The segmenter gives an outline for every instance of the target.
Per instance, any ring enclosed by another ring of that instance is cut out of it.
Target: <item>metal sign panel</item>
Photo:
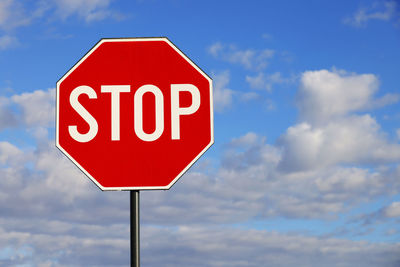
[[[212,80],[170,41],[166,38],[123,38],[119,39],[102,39],[57,82],[56,146],[96,184],[103,190],[128,190],[169,189],[214,142],[213,129],[213,111]]]

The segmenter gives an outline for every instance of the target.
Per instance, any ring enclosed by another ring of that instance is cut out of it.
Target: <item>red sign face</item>
[[[57,107],[56,146],[68,157],[97,185],[103,190],[124,190],[169,189],[183,174],[214,142],[213,129],[212,80],[166,38],[129,38],[127,39],[103,39],[98,43],[71,69],[57,82]]]

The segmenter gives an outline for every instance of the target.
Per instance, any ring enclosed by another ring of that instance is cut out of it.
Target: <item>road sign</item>
[[[103,190],[128,190],[169,189],[183,174],[214,142],[213,125],[212,80],[173,44],[166,38],[125,38],[123,39],[102,39],[57,82],[56,146],[69,158],[97,185]]]

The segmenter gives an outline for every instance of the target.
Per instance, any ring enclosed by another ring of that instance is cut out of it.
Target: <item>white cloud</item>
[[[328,121],[322,126],[313,126],[305,122],[289,127],[287,131],[280,139],[283,151],[283,158],[280,164],[281,168],[287,170],[304,170],[315,169],[342,163],[352,164],[369,163],[397,162],[400,158],[400,145],[387,141],[377,122],[367,114],[362,116],[351,116],[337,120]]]
[[[223,46],[222,43],[218,42],[215,43],[208,48],[208,52],[215,57],[218,57],[222,50],[223,50]]]
[[[37,219],[58,220],[73,224],[78,222],[85,223],[92,222],[92,216],[96,217],[103,223],[120,223],[128,214],[128,210],[125,206],[123,201],[127,201],[127,194],[101,194],[100,190],[87,178],[65,157],[55,147],[54,142],[40,142],[35,150],[23,150],[7,142],[0,142],[0,208],[2,212],[2,220],[19,220],[25,216],[33,220]],[[104,208],[110,205],[114,207],[104,214]],[[87,214],[87,209],[91,210],[91,215]]]
[[[34,128],[36,134],[46,137],[47,130],[45,128],[54,125],[55,121],[55,89],[49,89],[47,90],[39,90],[29,93],[16,94],[8,98],[4,97],[0,97],[0,129],[21,127]]]
[[[255,89],[266,90],[269,92],[271,92],[273,85],[278,84],[288,83],[289,79],[283,77],[281,73],[279,72],[275,72],[267,75],[262,72],[260,72],[255,76],[246,75],[246,80],[249,84],[251,88]]]
[[[84,1],[76,0],[44,0],[36,1],[28,8],[28,4],[22,1],[10,0],[0,0],[0,28],[7,32],[14,30],[20,27],[32,24],[37,18],[50,17],[54,19],[59,19],[64,20],[72,16],[77,16],[88,22],[98,21],[108,18],[121,19],[122,15],[110,8],[111,0],[88,0]],[[5,36],[4,39],[0,44],[0,49],[6,41]],[[8,38],[8,42],[12,41]]]
[[[13,0],[4,0],[0,1],[0,27],[4,30],[10,30],[14,29],[18,27],[27,25],[31,23],[31,18],[26,13],[23,6],[20,2]]]
[[[350,192],[357,193],[364,192],[367,187],[381,188],[383,186],[380,184],[381,180],[378,173],[370,172],[366,169],[357,168],[353,167],[347,168],[336,168],[333,170],[327,171],[325,176],[318,177],[316,180],[316,184],[318,188],[322,192],[328,193],[337,192]],[[372,189],[370,192],[373,193]]]
[[[228,88],[227,87],[230,81],[230,75],[229,71],[226,71],[218,73],[213,73],[212,78],[213,76],[213,95],[214,107],[216,111],[220,112],[231,106],[233,99],[233,97],[234,91]]]
[[[91,186],[90,182],[80,172],[75,166],[56,150],[52,143],[48,143],[40,146],[41,150],[36,151],[34,164],[36,170],[45,174],[46,180],[37,183],[25,188],[24,191],[27,195],[31,194],[34,198],[41,191],[40,188],[46,188],[63,196],[61,200],[67,203],[71,203],[75,198],[84,197],[85,194],[90,195],[89,190]]]
[[[280,137],[279,142],[283,151],[283,155],[280,165],[280,170],[298,171],[322,168],[339,164],[377,164],[400,161],[400,144],[389,142],[385,134],[381,129],[375,118],[367,114],[354,114],[357,112],[391,103],[386,96],[376,100],[373,96],[378,89],[378,79],[373,74],[350,74],[344,71],[334,71],[320,70],[318,71],[307,71],[302,74],[298,95],[297,104],[299,108],[300,123],[288,128],[286,133]]]
[[[0,50],[4,50],[14,46],[18,45],[19,43],[16,37],[8,35],[4,35],[0,37]]]
[[[12,101],[20,106],[22,110],[22,119],[25,125],[39,127],[39,126],[46,127],[54,124],[55,118],[55,89],[48,89],[47,91],[37,90],[31,93],[25,93],[18,95],[12,96]]]
[[[232,223],[246,221],[255,217],[285,216],[304,218],[325,218],[337,213],[363,200],[389,192],[385,186],[390,185],[391,190],[398,190],[400,186],[396,184],[396,176],[392,176],[387,173],[376,174],[361,170],[332,169],[328,175],[325,170],[300,174],[285,174],[277,172],[277,166],[281,157],[279,149],[265,143],[265,138],[251,132],[239,138],[233,139],[227,150],[221,167],[217,173],[206,174],[197,172],[190,172],[168,192],[147,192],[142,194],[142,217],[144,222],[159,225]],[[123,223],[124,218],[128,216],[128,199],[126,194],[120,192],[102,193],[69,161],[59,153],[51,142],[39,146],[28,159],[18,148],[6,143],[0,151],[0,159],[9,166],[0,170],[0,189],[0,208],[3,212],[3,218],[13,218],[18,214],[24,214],[32,219],[48,215],[50,220],[65,220],[73,225],[78,222],[93,223],[92,217],[96,217],[96,224],[102,225],[111,220],[114,223]],[[34,170],[29,170],[23,167],[29,162],[33,162]],[[75,238],[75,233],[66,233]],[[15,203],[11,207],[6,203]],[[354,181],[345,180],[344,176]]]
[[[221,166],[215,173],[208,174],[197,172],[190,172],[177,184],[172,189],[173,194],[162,194],[150,192],[143,194],[144,209],[150,211],[143,214],[143,219],[152,224],[175,224],[175,218],[179,218],[180,224],[191,224],[239,223],[256,218],[267,218],[279,216],[294,218],[332,219],[341,213],[353,208],[361,203],[366,203],[382,195],[395,194],[400,193],[400,170],[373,168],[365,168],[353,166],[343,167],[337,165],[320,168],[316,167],[306,171],[286,172],[281,172],[278,168],[283,156],[279,147],[266,144],[266,138],[250,132],[238,138],[234,138],[226,147]],[[194,209],[196,213],[187,212]]]
[[[336,266],[349,267],[358,265],[367,267],[378,266],[396,266],[400,258],[398,252],[400,248],[398,244],[389,244],[371,243],[330,238],[324,239],[293,234],[281,234],[276,232],[259,230],[249,230],[234,228],[215,228],[200,226],[198,227],[180,227],[175,230],[153,227],[144,227],[142,236],[143,240],[148,240],[143,246],[142,263],[147,266],[163,266],[167,267],[178,266],[189,266],[198,267],[202,266],[219,267],[233,266],[238,267],[258,267],[267,265],[272,267],[285,266],[320,266],[331,267]]]
[[[84,1],[76,0],[53,0],[56,10],[56,15],[63,20],[71,16],[76,15],[82,18],[87,22],[90,22],[102,20],[106,18],[120,16],[116,12],[111,10],[109,6],[110,6],[110,0],[88,0]]]
[[[258,93],[254,92],[248,92],[241,94],[241,96],[240,97],[242,101],[247,102],[261,98],[260,97],[260,95]]]
[[[127,225],[112,224],[108,225],[73,224],[66,222],[48,219],[36,219],[32,218],[29,224],[23,224],[19,221],[14,222],[1,219],[0,233],[2,237],[0,244],[0,252],[7,257],[0,257],[0,265],[5,266],[20,266],[24,265],[45,266],[99,266],[103,265],[122,266],[126,266],[129,261],[129,231]]]
[[[396,266],[399,260],[399,245],[347,240],[331,238],[321,238],[288,233],[278,233],[274,231],[258,230],[223,227],[197,226],[162,227],[142,225],[141,230],[141,261],[143,266],[188,266],[199,267],[204,266],[217,267],[238,266],[255,267],[264,266],[267,261],[270,267],[287,266],[323,266],[327,267],[340,266],[347,267],[361,265],[366,267],[385,266]],[[1,257],[0,264],[6,266],[33,264],[37,266],[59,266],[63,267],[72,266],[80,267],[87,266],[125,266],[129,264],[129,231],[126,224],[95,225],[78,223],[72,224],[54,220],[32,219],[29,224],[19,222],[13,225],[1,219],[0,233],[2,237],[0,245],[12,258]]]
[[[46,0],[34,1],[28,8],[28,3],[25,1],[7,0],[0,0],[0,29],[4,32],[0,38],[0,50],[4,50],[19,44],[18,39],[15,35],[14,31],[19,28],[25,26],[30,25],[40,18],[46,17],[56,20],[65,20],[72,16],[78,16],[88,23],[103,20],[107,18],[122,19],[123,17],[120,13],[110,8],[110,0],[88,0],[84,1],[76,0]]]
[[[375,2],[372,6],[365,8],[361,8],[354,13],[351,17],[348,17],[343,20],[344,23],[351,25],[355,27],[359,27],[366,26],[369,21],[373,20],[388,21],[395,17],[397,10],[397,5],[396,1],[383,1],[381,2]]]
[[[26,26],[32,23],[33,15],[27,12],[24,6],[24,4],[19,1],[13,0],[0,0],[0,29],[4,31],[0,37],[0,50],[4,50],[9,48],[14,47],[19,44],[18,40],[12,32],[19,27]],[[34,11],[31,13],[35,13]]]
[[[384,215],[389,218],[391,218],[400,217],[400,202],[394,202],[389,205],[389,206],[384,209]]]
[[[325,70],[319,70],[317,71],[307,71],[302,74],[298,94],[297,105],[299,109],[301,120],[314,124],[318,124],[322,123],[345,116],[355,111],[364,111],[368,109],[381,107],[385,105],[392,104],[399,100],[399,94],[388,94],[378,99],[373,98],[379,87],[379,80],[374,74],[359,74],[351,73],[341,70],[335,70],[331,71]]]
[[[314,123],[328,121],[345,115],[353,111],[367,109],[372,101],[373,94],[377,91],[379,83],[375,75],[371,74],[363,74],[359,75],[352,73],[348,73],[344,71],[337,71],[319,70],[317,71],[308,71],[304,72],[301,78],[300,86],[298,94],[298,106],[301,119],[307,121]]]
[[[17,126],[18,122],[18,120],[17,116],[11,109],[11,107],[12,103],[10,99],[4,97],[0,97],[0,130],[5,129],[3,128],[8,128]]]
[[[275,55],[275,51],[271,49],[265,49],[261,50],[251,49],[242,50],[238,48],[234,45],[226,45],[219,42],[212,44],[208,49],[209,53],[218,59],[231,63],[240,65],[250,70],[255,70],[259,71],[265,69],[269,63],[268,61]]]
[[[307,218],[319,218],[340,212],[360,201],[388,192],[380,184],[396,188],[395,184],[388,180],[385,174],[378,176],[359,169],[344,169],[334,170],[324,178],[325,172],[291,175],[275,173],[280,152],[265,143],[265,138],[249,133],[232,141],[225,163],[216,176],[190,172],[168,192],[145,192],[141,194],[142,240],[142,261],[150,266],[159,266],[159,258],[172,265],[195,266],[196,262],[209,266],[235,266],[234,262],[248,259],[245,266],[259,266],[267,259],[273,260],[277,248],[285,251],[275,264],[289,264],[296,259],[297,265],[309,264],[310,255],[325,255],[315,259],[320,263],[341,260],[345,264],[349,264],[365,253],[374,260],[377,255],[368,254],[372,249],[376,254],[379,247],[387,254],[379,264],[392,262],[398,248],[394,245],[372,247],[364,242],[360,242],[283,234],[267,231],[215,228],[214,224],[241,222],[257,217],[280,216]],[[38,174],[30,174],[23,170],[5,175],[5,169],[1,170],[0,202],[2,213],[0,232],[2,237],[0,248],[8,247],[17,254],[23,244],[28,245],[33,252],[20,257],[21,263],[40,263],[53,260],[60,266],[95,266],[111,262],[115,266],[126,265],[129,245],[128,236],[128,194],[121,192],[102,193],[68,161],[50,145],[38,148],[34,158]],[[171,251],[182,251],[182,256],[169,258]],[[261,258],[253,257],[251,253],[258,249],[262,249]],[[242,254],[236,255],[235,250],[243,250]],[[304,258],[298,259],[297,253],[303,254]],[[150,257],[157,251],[159,257]],[[232,244],[243,244],[236,246],[232,248]],[[26,217],[31,223],[26,224]],[[199,261],[200,258],[211,259]]]
[[[399,102],[400,98],[400,95],[398,94],[392,93],[390,93],[386,94],[379,99],[375,99],[371,104],[370,102],[370,108],[379,108]]]
[[[17,166],[23,163],[24,153],[19,149],[15,146],[7,142],[0,142],[0,164],[6,164],[8,165]]]
[[[233,138],[230,143],[231,146],[236,147],[240,147],[245,146],[243,147],[250,146],[256,144],[261,144],[265,142],[265,140],[263,137],[260,141],[260,137],[255,133],[253,132],[249,132],[244,135],[240,137],[236,138]]]

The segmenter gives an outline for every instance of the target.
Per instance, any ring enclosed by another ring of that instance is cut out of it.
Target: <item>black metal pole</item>
[[[140,208],[139,198],[140,200],[139,191],[137,190],[131,190],[130,193],[130,238],[131,242],[130,246],[131,252],[131,267],[140,267],[140,233],[139,222],[140,224],[139,215]]]

